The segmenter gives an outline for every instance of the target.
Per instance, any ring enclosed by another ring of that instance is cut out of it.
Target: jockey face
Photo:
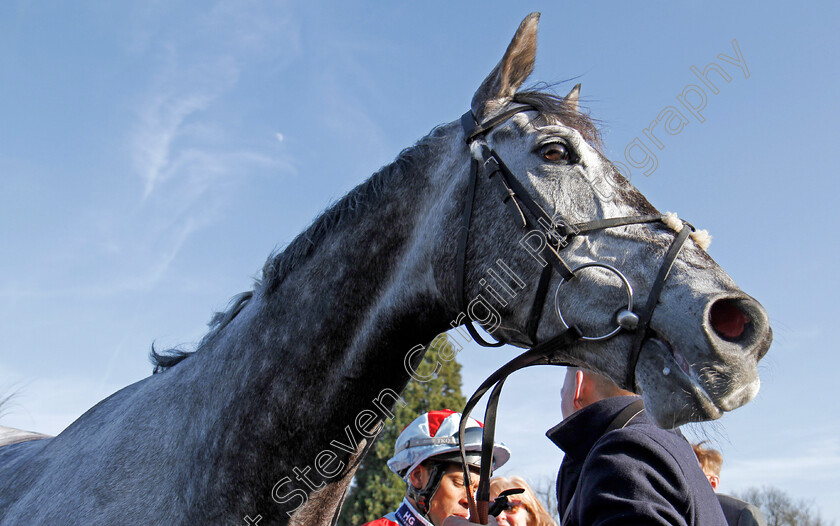
[[[445,518],[451,515],[467,518],[469,514],[467,491],[469,491],[474,495],[478,485],[478,469],[471,469],[471,484],[469,488],[465,488],[461,466],[457,464],[448,464],[438,487],[429,504],[428,517],[435,526],[441,526]],[[410,480],[415,487],[425,487],[430,475],[428,467],[422,463],[411,473]]]

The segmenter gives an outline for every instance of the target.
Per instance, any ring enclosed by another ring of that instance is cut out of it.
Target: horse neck
[[[352,462],[370,440],[358,426],[357,415],[371,411],[379,422],[393,417],[390,411],[410,378],[405,363],[405,353],[447,329],[451,314],[435,283],[434,261],[439,247],[429,245],[429,222],[442,221],[438,204],[443,192],[437,178],[447,170],[431,159],[418,159],[361,199],[338,202],[337,207],[356,207],[347,217],[339,218],[320,239],[304,250],[302,261],[280,264],[288,271],[281,278],[267,276],[242,311],[203,349],[191,358],[197,367],[213,371],[213,399],[204,403],[216,410],[213,442],[226,448],[217,455],[230,488],[253,488],[252,500],[279,509],[269,498],[278,482],[289,478],[280,495],[298,490],[314,495],[306,515],[323,512],[323,504],[311,507],[318,500],[342,493],[356,469]],[[317,456],[328,449],[337,455],[328,471],[341,464],[345,466],[337,475],[325,476],[311,467]],[[303,499],[291,499],[282,509],[293,510]],[[312,231],[312,227],[289,247],[294,250]],[[310,490],[326,482],[326,488],[316,493]]]

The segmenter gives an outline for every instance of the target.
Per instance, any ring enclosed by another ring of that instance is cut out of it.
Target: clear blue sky
[[[709,251],[743,289],[767,306],[776,340],[761,368],[763,384],[758,399],[714,424],[693,427],[694,436],[707,437],[725,453],[722,487],[727,492],[753,485],[776,485],[798,498],[813,498],[825,517],[840,520],[840,426],[835,393],[840,361],[834,329],[838,326],[838,181],[836,151],[838,112],[838,8],[773,2],[654,2],[648,3],[494,2],[228,2],[188,2],[2,2],[0,12],[0,392],[17,392],[1,423],[55,434],[104,396],[151,373],[146,356],[152,342],[162,347],[198,341],[212,312],[224,308],[230,296],[248,288],[270,251],[288,242],[325,207],[438,124],[459,118],[475,89],[500,57],[520,20],[531,10],[543,11],[535,80],[582,82],[584,103],[603,124],[607,153],[617,161],[636,137],[651,148],[659,166],[648,178],[635,169],[631,178],[659,209],[674,211],[716,236]],[[507,384],[499,434],[515,451],[507,473],[522,473],[536,480],[553,476],[561,457],[541,434],[560,419],[559,390],[563,369],[524,372]],[[691,70],[714,61],[723,66],[732,81],[711,75],[720,93],[707,95],[702,124],[694,115],[679,135],[662,134],[660,150],[642,132],[690,84],[703,85]],[[514,352],[468,349],[461,355],[467,392]],[[720,53],[733,57],[736,38],[750,75],[717,57]]]

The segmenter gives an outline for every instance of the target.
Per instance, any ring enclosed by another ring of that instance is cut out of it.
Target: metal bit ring
[[[608,270],[618,276],[627,292],[628,300],[627,305],[624,310],[632,312],[633,308],[633,289],[626,277],[618,270],[610,265],[601,263],[592,262],[583,264],[571,270],[573,274],[584,268],[599,267]],[[561,278],[555,293],[555,309],[560,320],[565,328],[569,328],[569,324],[565,320],[561,310],[559,301],[560,295],[560,289],[566,280]],[[588,341],[601,341],[609,339],[619,333],[624,328],[619,323],[616,328],[606,334],[599,336],[582,336],[581,339]]]

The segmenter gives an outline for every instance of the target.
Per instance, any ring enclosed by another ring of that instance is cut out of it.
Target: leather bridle
[[[498,399],[505,379],[516,370],[535,365],[575,365],[560,355],[571,355],[570,347],[581,340],[600,341],[609,339],[623,331],[634,332],[634,337],[629,357],[625,387],[635,392],[635,370],[643,344],[650,335],[649,323],[669,273],[681,249],[694,227],[686,222],[675,238],[664,258],[647,299],[642,306],[634,311],[633,290],[628,280],[619,270],[607,264],[592,262],[570,268],[560,253],[571,238],[604,229],[636,224],[664,222],[664,215],[646,215],[611,218],[579,223],[570,223],[550,215],[540,206],[506,166],[499,155],[488,146],[485,136],[495,127],[521,112],[539,110],[529,105],[517,104],[482,123],[478,124],[471,110],[460,118],[466,142],[473,152],[468,187],[462,215],[463,226],[457,249],[456,284],[459,306],[467,313],[465,295],[466,253],[476,187],[480,179],[486,179],[498,188],[502,200],[514,219],[525,232],[538,231],[545,237],[549,263],[543,267],[526,323],[525,333],[534,346],[500,368],[484,381],[470,398],[463,409],[458,443],[464,444],[464,426],[471,411],[486,392],[493,388],[485,412],[480,479],[475,498],[468,494],[471,521],[486,525],[489,502],[489,478],[492,459]],[[559,290],[563,283],[573,280],[582,269],[598,266],[619,276],[628,295],[628,305],[617,313],[617,328],[601,336],[584,336],[577,326],[567,324],[558,303]],[[554,269],[562,277],[555,299],[555,307],[565,329],[545,342],[537,343],[536,334]],[[473,339],[482,346],[499,347],[505,342],[488,342],[478,334],[471,319],[467,318],[466,327]],[[470,476],[462,445],[465,487],[470,487]]]

